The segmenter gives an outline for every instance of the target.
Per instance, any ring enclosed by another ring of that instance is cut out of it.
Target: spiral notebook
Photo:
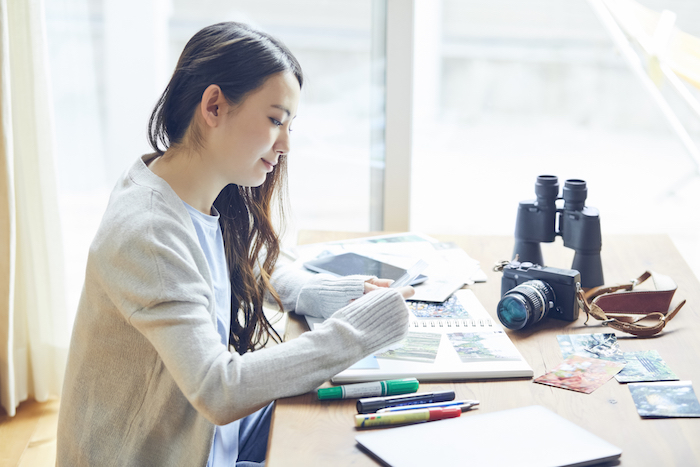
[[[499,323],[492,319],[471,290],[463,289],[458,291],[445,303],[407,302],[412,313],[407,338],[396,344],[383,349],[332,378],[333,383],[347,383],[413,377],[423,381],[451,381],[481,379],[533,378],[533,371],[512,342]],[[307,321],[311,329],[323,321],[307,317]]]

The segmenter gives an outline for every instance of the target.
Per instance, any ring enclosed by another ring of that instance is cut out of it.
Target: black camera
[[[544,264],[540,242],[553,242],[558,235],[562,237],[564,246],[575,250],[572,268],[580,272],[582,287],[589,288],[604,285],[600,252],[602,243],[599,213],[596,208],[584,206],[587,195],[586,181],[574,179],[566,180],[562,198],[558,198],[559,186],[557,176],[543,175],[537,177],[535,186],[536,200],[520,202],[516,219],[514,257],[518,255],[520,261],[526,261],[536,264]],[[563,199],[563,207],[558,209],[555,202],[559,199]]]
[[[574,321],[578,319],[580,307],[576,295],[580,285],[580,275],[577,270],[573,270],[545,267],[527,262],[510,261],[497,265],[496,270],[502,270],[501,299],[497,306],[497,315],[502,324],[509,329],[517,330],[535,324],[547,316],[567,321]]]

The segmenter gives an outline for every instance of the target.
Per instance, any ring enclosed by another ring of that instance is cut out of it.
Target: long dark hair
[[[206,27],[194,35],[184,48],[171,79],[152,112],[149,123],[149,143],[160,156],[170,147],[184,144],[199,145],[197,129],[191,124],[205,89],[212,84],[218,85],[229,103],[233,105],[241,103],[249,93],[260,87],[273,74],[291,71],[302,87],[303,75],[299,63],[286,46],[271,36],[242,23],[226,22]],[[231,283],[231,331],[229,342],[241,354],[265,345],[271,338],[277,342],[282,340],[263,313],[263,304],[266,293],[270,294],[281,309],[282,304],[269,280],[280,251],[279,236],[273,225],[273,206],[278,209],[277,218],[284,220],[284,202],[286,191],[286,157],[280,157],[278,163],[260,187],[246,187],[230,184],[221,191],[214,204],[219,213]]]

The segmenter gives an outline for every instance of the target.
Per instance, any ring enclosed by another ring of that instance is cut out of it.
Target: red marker
[[[356,415],[356,426],[361,428],[368,427],[389,425],[414,423],[438,420],[449,418],[459,417],[463,411],[458,407],[446,407],[444,408],[420,409],[395,412],[363,414]]]

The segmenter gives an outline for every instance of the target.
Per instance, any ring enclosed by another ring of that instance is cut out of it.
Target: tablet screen
[[[404,274],[407,270],[375,260],[371,258],[354,253],[345,253],[343,254],[320,258],[306,262],[304,266],[312,271],[330,273],[339,276],[344,276],[358,274],[375,276],[379,278],[396,280]]]

